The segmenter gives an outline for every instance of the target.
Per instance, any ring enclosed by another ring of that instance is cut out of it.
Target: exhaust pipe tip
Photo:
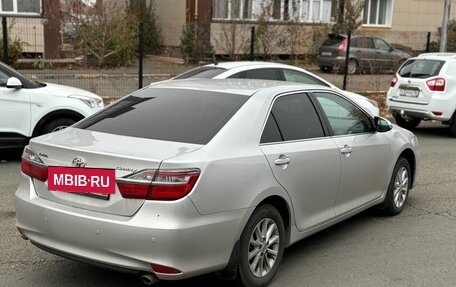
[[[157,283],[159,281],[155,274],[150,273],[146,273],[148,274],[144,274],[140,275],[140,282],[142,286],[152,286]]]

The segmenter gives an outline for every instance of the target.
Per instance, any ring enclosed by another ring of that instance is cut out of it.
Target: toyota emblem
[[[86,166],[86,162],[84,158],[80,157],[75,157],[72,162],[72,166],[77,167],[84,167]]]

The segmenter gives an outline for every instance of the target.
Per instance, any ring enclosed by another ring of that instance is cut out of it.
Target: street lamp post
[[[446,52],[447,50],[447,36],[448,24],[450,12],[451,0],[445,0],[443,18],[442,29],[441,33],[440,42],[440,46],[439,51],[442,52]]]

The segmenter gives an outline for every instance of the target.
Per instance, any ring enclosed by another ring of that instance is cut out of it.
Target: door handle
[[[288,165],[291,161],[292,160],[288,157],[282,154],[282,155],[278,156],[280,157],[274,161],[275,165],[280,165],[278,166],[283,165],[281,166],[285,165]]]
[[[340,149],[340,152],[347,157],[350,156],[351,153],[353,149],[348,145],[344,145],[344,147]]]

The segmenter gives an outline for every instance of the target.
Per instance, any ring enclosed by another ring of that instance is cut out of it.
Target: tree
[[[343,34],[348,33],[348,31],[354,32],[361,26],[362,22],[361,13],[364,7],[364,2],[360,0],[339,0],[337,9],[336,18],[336,23],[332,27],[332,33]]]
[[[129,0],[128,10],[129,14],[137,21],[137,24],[142,23],[144,24],[144,42],[145,52],[149,54],[158,54],[162,52],[163,44],[163,38],[160,27],[158,26],[156,13],[155,10],[155,1],[151,0],[147,6],[146,0]]]
[[[105,4],[99,1],[96,6],[85,6],[73,1],[73,6],[69,8],[70,17],[74,24],[75,35],[74,46],[75,50],[82,55],[87,56],[90,63],[100,66],[112,66],[129,65],[134,61],[136,54],[137,32],[134,20],[129,17],[125,10],[120,8],[114,3]]]
[[[277,25],[272,20],[276,18],[277,9],[274,9],[276,4],[281,2],[276,1],[266,0],[262,2],[261,11],[258,19],[258,23],[255,36],[256,38],[256,50],[265,58],[271,58],[275,54],[280,51],[280,49],[288,44],[288,38],[286,34],[287,27],[283,26]]]
[[[447,28],[447,52],[456,52],[456,20],[454,19],[453,19],[449,21]],[[439,52],[440,45],[441,39],[440,39],[442,31],[442,27],[439,27],[437,30],[438,39],[434,41],[430,42],[430,47],[429,52]]]

